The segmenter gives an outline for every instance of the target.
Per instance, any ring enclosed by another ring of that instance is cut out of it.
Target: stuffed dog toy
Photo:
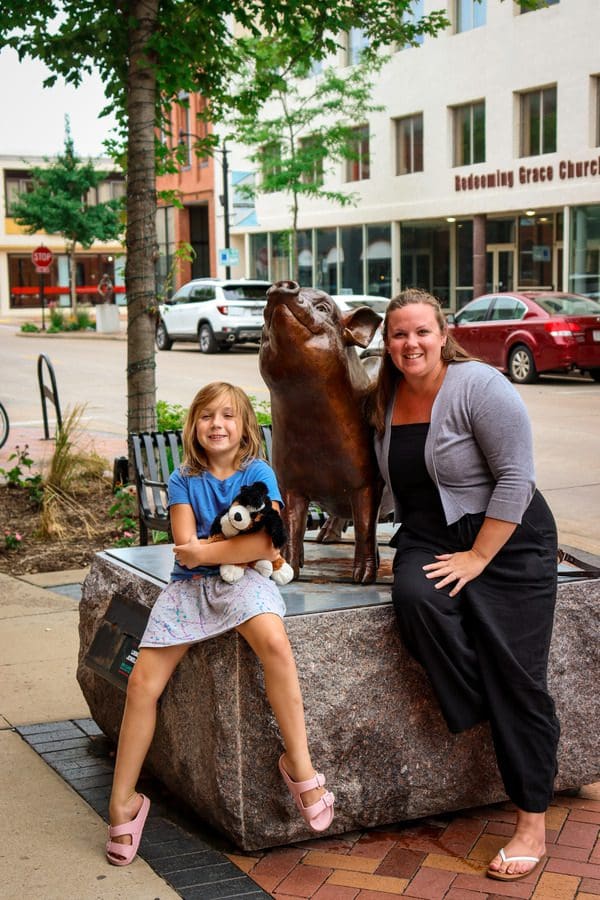
[[[243,533],[247,534],[263,530],[267,532],[275,548],[280,549],[287,542],[287,533],[278,511],[273,507],[264,482],[258,481],[251,485],[243,486],[228,510],[216,517],[212,524],[209,537],[209,541],[218,541],[227,539]],[[293,579],[293,569],[280,555],[273,564],[268,560],[259,560],[249,564],[265,577],[271,577],[278,585],[288,584]],[[228,583],[234,583],[242,578],[245,566],[224,563],[220,568],[220,577]]]

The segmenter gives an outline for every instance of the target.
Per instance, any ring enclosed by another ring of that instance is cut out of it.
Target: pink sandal
[[[311,829],[317,832],[322,832],[330,826],[334,817],[333,807],[335,800],[334,794],[328,790],[315,803],[305,807],[300,796],[306,791],[325,786],[325,776],[317,772],[312,778],[305,781],[294,782],[284,768],[282,762],[284,754],[282,754],[278,763],[279,770],[300,813]]]
[[[108,832],[109,838],[106,845],[106,855],[109,862],[114,865],[121,866],[129,865],[134,859],[138,851],[143,831],[150,807],[150,800],[142,793],[142,804],[136,816],[129,822],[114,826],[108,826]],[[131,845],[115,842],[110,839],[130,834],[132,841]]]

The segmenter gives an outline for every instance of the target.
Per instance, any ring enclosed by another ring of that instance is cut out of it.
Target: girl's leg
[[[170,647],[141,649],[128,683],[126,704],[120,730],[114,776],[109,808],[110,825],[123,824],[130,821],[136,816],[142,802],[136,791],[136,786],[142,766],[154,734],[157,702],[174,670],[185,654],[189,644]],[[131,843],[131,836],[113,838],[116,843]]]
[[[258,657],[263,667],[267,697],[277,721],[285,744],[284,767],[294,781],[303,781],[315,776],[308,748],[303,706],[296,666],[289,640],[282,620],[277,614],[262,613],[245,622],[236,629],[244,638]],[[303,793],[302,801],[306,807],[314,803],[325,793],[323,788],[316,788]]]

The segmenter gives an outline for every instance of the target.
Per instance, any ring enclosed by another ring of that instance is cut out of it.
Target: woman
[[[392,542],[396,550],[392,596],[403,641],[428,674],[449,728],[455,734],[489,718],[500,773],[507,793],[518,809],[515,833],[489,865],[487,875],[500,881],[524,878],[541,865],[545,854],[545,812],[552,798],[559,728],[552,700],[547,691],[546,674],[556,592],[556,527],[548,506],[535,487],[530,423],[520,396],[500,372],[467,356],[450,334],[438,301],[425,292],[409,289],[390,302],[383,326],[385,354],[373,398],[377,456],[381,472],[394,497],[396,521],[403,523]]]

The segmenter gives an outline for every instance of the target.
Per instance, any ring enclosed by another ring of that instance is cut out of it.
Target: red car
[[[527,291],[483,295],[472,301],[454,315],[448,314],[449,326],[458,342],[471,354],[508,373],[512,381],[522,384],[534,382],[539,373],[576,370],[587,371],[595,381],[600,381],[600,302],[581,295],[558,292]]]

